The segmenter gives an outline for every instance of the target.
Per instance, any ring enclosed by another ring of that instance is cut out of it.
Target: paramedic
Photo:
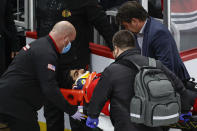
[[[56,79],[56,71],[57,61],[59,57],[60,53],[66,53],[69,49],[71,45],[70,42],[75,39],[76,33],[74,26],[70,23],[66,21],[61,21],[56,24],[51,31],[48,36],[39,39],[25,46],[21,49],[19,53],[14,59],[6,72],[2,76],[0,80],[0,120],[8,124],[10,129],[16,131],[40,131],[39,126],[37,120],[37,111],[42,107],[45,100],[49,100],[60,109],[65,112],[69,114],[75,119],[80,120],[83,115],[77,111],[77,107],[72,106],[65,100],[63,96],[59,90]]]
[[[128,60],[132,59],[139,65],[148,65],[148,58],[141,55],[139,50],[135,48],[135,40],[134,35],[130,32],[126,30],[121,30],[114,35],[113,39],[114,49],[113,54],[115,58],[115,63],[112,64],[104,70],[98,83],[94,90],[87,112],[88,116],[86,123],[86,125],[90,127],[95,128],[98,123],[98,117],[106,101],[110,99],[110,117],[113,125],[116,131],[145,131],[149,130],[154,131],[159,131],[163,129],[159,127],[152,128],[154,127],[149,127],[142,124],[131,123],[130,116],[130,101],[134,94],[134,88],[133,90],[135,76],[138,71],[136,67],[133,64],[133,70],[127,67],[116,63],[117,62],[122,59],[126,59]],[[175,90],[177,91],[182,95],[186,95],[189,93],[184,91],[185,89],[181,81],[172,73],[157,60],[157,66],[163,70],[171,79],[175,85]],[[193,98],[189,98],[185,105],[188,104],[189,108],[193,104],[192,101],[195,97]],[[186,100],[184,96],[185,102]]]

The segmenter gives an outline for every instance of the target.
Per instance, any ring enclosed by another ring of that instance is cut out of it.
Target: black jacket
[[[15,58],[12,62],[8,69],[2,76],[0,80],[0,113],[7,114],[26,121],[27,120],[31,121],[32,120],[36,120],[36,112],[41,108],[43,104],[45,99],[49,100],[61,110],[68,113],[72,115],[76,112],[77,108],[70,106],[63,96],[59,90],[56,79],[56,73],[57,61],[59,57],[59,53],[58,53],[52,40],[49,36],[42,38],[35,41],[30,44],[30,48],[28,50],[28,46],[24,47]]]
[[[90,64],[90,55],[89,42],[93,42],[93,27],[95,27],[98,31],[104,38],[109,47],[112,49],[112,39],[114,32],[113,28],[112,30],[112,25],[110,25],[109,21],[103,9],[97,4],[93,4],[95,5],[87,5],[74,10],[70,10],[71,12],[71,16],[65,19],[67,20],[73,24],[75,26],[77,34],[76,39],[72,42],[72,46],[71,51],[69,51],[66,55],[62,56],[65,58],[63,59],[68,59],[72,61],[72,62],[76,64],[85,65]]]
[[[131,69],[123,65],[118,64],[113,62],[110,66],[105,69],[95,89],[88,108],[88,115],[92,118],[96,118],[98,117],[103,106],[108,99],[110,99],[111,104],[110,105],[110,117],[113,124],[115,128],[115,131],[145,131],[149,130],[153,131],[153,130],[157,131],[161,129],[159,128],[153,128],[138,124],[131,123],[130,118],[130,101],[131,99],[134,95],[134,89],[132,88],[134,85],[134,81],[136,73],[138,72],[136,67],[134,66],[133,65],[133,69]],[[148,65],[148,59],[145,57],[140,55],[138,50],[134,49],[132,49],[124,52],[115,60],[117,61],[121,59],[134,59],[135,62],[140,65]],[[167,72],[168,75],[175,84],[175,90],[181,93],[182,95],[185,90],[185,89],[181,81],[165,67],[160,63],[162,62],[157,61],[157,64],[163,71]]]
[[[75,41],[72,42],[72,46],[70,51],[66,54],[61,57],[60,64],[60,68],[62,69],[67,68],[66,65],[71,64],[76,67],[84,67],[84,65],[90,64],[90,55],[89,42],[93,42],[93,26],[95,27],[104,38],[109,47],[112,49],[112,39],[114,32],[114,31],[108,20],[106,15],[104,11],[100,5],[99,7],[97,0],[37,0],[37,5],[36,12],[37,10],[38,25],[37,27],[38,37],[41,37],[47,35],[52,28],[55,23],[62,20],[66,20],[72,23],[76,29],[77,35]],[[65,11],[69,11],[71,14],[71,16],[67,17],[61,14]],[[68,61],[63,61],[66,59]]]
[[[66,7],[70,9],[70,10],[79,9],[79,8],[91,5],[94,5],[98,3],[98,0],[64,0],[67,4],[66,3]]]
[[[0,34],[5,38],[7,42],[6,43],[7,45],[6,46],[14,51],[17,51],[17,43],[18,45],[16,36],[17,32],[13,17],[12,12],[12,7],[11,0],[1,0],[0,9]],[[1,42],[0,44],[2,44]]]
[[[53,27],[56,23],[65,19],[62,15],[63,10],[65,10],[65,6],[66,4],[64,0],[36,0],[36,10],[37,26],[37,30],[38,38],[48,35],[48,34],[52,29]]]
[[[100,3],[98,4],[102,5],[105,10],[116,7],[120,6],[125,2],[130,1],[134,1],[132,0],[100,0]]]

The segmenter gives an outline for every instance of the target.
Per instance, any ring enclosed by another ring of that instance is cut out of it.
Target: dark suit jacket
[[[159,60],[172,71],[182,80],[189,79],[190,77],[185,66],[182,61],[180,57],[179,53],[177,49],[176,43],[173,37],[167,28],[167,27],[157,20],[154,19],[150,17],[150,18],[147,19],[147,22],[144,29],[144,34],[142,51],[142,55],[154,58],[158,60]]]

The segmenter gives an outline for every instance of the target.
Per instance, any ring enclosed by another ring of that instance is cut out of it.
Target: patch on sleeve
[[[50,64],[49,63],[47,68],[50,70],[54,71],[55,73],[56,67],[54,65]]]
[[[26,50],[30,49],[30,44],[25,44],[27,45],[23,47],[23,50],[28,51]]]

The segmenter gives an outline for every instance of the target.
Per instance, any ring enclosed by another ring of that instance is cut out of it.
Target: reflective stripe
[[[156,120],[164,120],[174,118],[179,116],[179,113],[175,113],[177,114],[166,116],[153,116],[153,119]],[[130,114],[131,117],[140,118],[140,115],[131,113]]]
[[[27,48],[25,47],[22,48],[26,51],[27,51]]]
[[[130,113],[130,116],[137,118],[140,118],[140,115],[136,114]]]
[[[177,114],[166,116],[153,116],[153,119],[156,120],[162,120],[174,118],[179,116],[179,113],[175,113]]]
[[[0,123],[0,131],[4,131],[4,130],[6,131],[5,129],[8,129],[8,124],[7,123]],[[4,130],[3,130],[4,129]]]
[[[30,49],[30,47],[28,43],[26,46],[27,49]]]

